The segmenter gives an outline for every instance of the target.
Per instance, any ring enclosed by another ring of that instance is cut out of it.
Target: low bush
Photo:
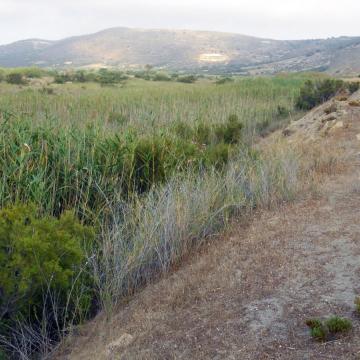
[[[81,225],[72,212],[65,212],[59,219],[47,216],[42,217],[33,205],[17,205],[0,209],[0,335],[6,338],[7,334],[24,321],[40,327],[43,321],[47,322],[47,330],[51,332],[60,331],[67,322],[80,322],[89,310],[92,301],[90,280],[85,270],[86,264],[86,249],[94,245],[94,232],[92,228]]]
[[[172,79],[167,74],[163,73],[157,73],[153,76],[152,80],[155,81],[171,81]]]
[[[350,320],[336,316],[333,316],[323,321],[319,319],[310,319],[306,321],[306,325],[310,328],[311,335],[315,340],[324,342],[329,340],[333,337],[340,333],[343,333],[348,331],[352,328],[352,324]]]
[[[13,72],[6,75],[6,79],[7,83],[17,85],[25,85],[27,82],[23,74],[19,72]]]
[[[190,83],[188,84],[195,83],[197,79],[197,77],[195,75],[188,75],[184,76],[180,76],[175,80],[182,83]]]
[[[352,324],[350,320],[336,316],[333,316],[325,321],[325,324],[329,330],[330,333],[333,334],[350,331],[349,330],[352,328]]]
[[[300,90],[300,94],[297,100],[295,105],[297,109],[304,110],[309,110],[322,103],[328,100],[336,94],[344,85],[344,81],[338,80],[327,79],[325,80],[317,81],[315,82],[310,80],[306,81],[302,88]]]
[[[241,133],[243,126],[243,125],[239,120],[238,116],[234,114],[233,114],[231,115],[230,115],[227,122],[216,127],[215,132],[218,142],[223,142],[226,144],[235,144],[239,142],[241,138]]]
[[[352,94],[359,90],[360,86],[360,82],[352,82],[348,83],[348,88],[351,94]]]
[[[67,73],[57,73],[54,78],[54,82],[58,84],[66,84],[64,83],[68,82],[72,81],[72,77]]]
[[[100,69],[95,80],[96,81],[100,83],[102,85],[112,85],[123,82],[124,81],[128,79],[128,77],[123,73],[119,71],[114,71],[106,69]]]
[[[313,108],[318,105],[327,101],[334,96],[340,91],[342,90],[350,92],[351,94],[355,92],[359,89],[360,84],[356,82],[345,83],[344,81],[340,80],[328,79],[317,81],[307,80],[303,86],[300,90],[300,94],[297,99],[295,105],[297,109],[302,110],[309,110]]]

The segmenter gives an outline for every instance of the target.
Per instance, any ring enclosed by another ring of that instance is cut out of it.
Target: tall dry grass
[[[290,201],[311,191],[317,186],[320,174],[330,173],[336,161],[334,154],[323,148],[316,148],[310,156],[306,148],[300,145],[292,146],[282,140],[266,147],[264,152],[243,151],[228,166],[224,173],[210,172],[200,176],[189,174],[180,178],[174,178],[164,186],[154,189],[143,197],[137,199],[131,204],[115,204],[112,208],[113,214],[111,224],[103,228],[101,244],[94,263],[94,273],[103,309],[110,314],[118,302],[145,284],[150,282],[160,274],[165,273],[185,256],[223,230],[232,220],[247,217],[256,209],[273,207],[285,201]]]

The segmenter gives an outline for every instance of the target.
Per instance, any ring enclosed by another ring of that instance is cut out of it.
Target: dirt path
[[[76,339],[76,345],[63,359],[250,359],[360,359],[360,317],[354,313],[354,298],[360,294],[360,142],[356,136],[360,131],[360,107],[351,109],[342,115],[341,122],[348,124],[338,129],[332,143],[346,155],[344,171],[328,179],[317,199],[309,198],[277,210],[259,213],[249,226],[236,225],[232,231],[186,264],[179,270],[140,293],[109,322],[100,317],[88,325]],[[354,326],[350,334],[335,341],[323,344],[312,341],[304,321],[313,316],[325,317],[333,314],[351,318]]]

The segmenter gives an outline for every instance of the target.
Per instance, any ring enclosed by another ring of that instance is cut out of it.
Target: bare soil
[[[341,173],[336,173],[325,181],[316,196],[306,196],[292,204],[285,204],[279,208],[256,213],[248,224],[234,223],[230,231],[221,238],[214,240],[180,268],[142,291],[120,308],[116,315],[109,320],[102,314],[79,331],[60,357],[68,360],[93,359],[272,359],[360,359],[360,316],[354,312],[354,299],[360,292],[360,142],[356,135],[360,133],[360,108],[349,106],[343,102],[340,118],[341,124],[325,134],[334,151],[341,153],[344,164]],[[312,317],[326,317],[331,315],[345,316],[353,321],[353,329],[350,333],[328,343],[319,343],[312,340],[304,321]]]

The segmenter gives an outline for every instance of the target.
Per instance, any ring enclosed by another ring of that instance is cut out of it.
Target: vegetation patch
[[[13,348],[10,355],[13,359],[20,354],[40,354],[67,332],[67,328],[101,309],[109,311],[120,301],[154,278],[158,274],[167,271],[206,239],[222,230],[232,216],[243,216],[258,208],[294,198],[299,186],[299,157],[288,148],[262,152],[252,148],[253,136],[287,122],[289,113],[296,113],[294,102],[304,81],[304,76],[236,79],[225,86],[215,86],[209,81],[198,81],[193,84],[180,84],[175,80],[187,75],[168,75],[172,81],[147,82],[133,78],[131,74],[110,70],[31,73],[21,68],[22,77],[38,76],[55,78],[58,84],[48,85],[48,78],[25,87],[1,84],[0,111],[0,172],[0,232],[12,235],[0,237],[0,275],[6,287],[1,288],[2,342]],[[152,80],[156,72],[148,67],[144,72]],[[129,76],[126,87],[113,86],[125,82],[125,76]],[[5,78],[14,70],[5,70]],[[23,333],[29,341],[23,342]]]
[[[310,80],[306,81],[300,91],[299,97],[297,98],[295,106],[301,110],[309,110],[320,104],[324,103],[333,97],[342,90],[350,92],[351,94],[359,89],[359,83],[347,83],[341,80],[327,79],[323,80],[314,81]]]
[[[95,236],[94,229],[80,223],[72,212],[64,212],[59,219],[44,215],[33,205],[16,205],[0,209],[0,343],[8,347],[11,343],[11,332],[16,332],[21,322],[27,323],[34,329],[40,329],[45,332],[52,338],[61,338],[63,331],[69,323],[74,324],[87,317],[92,303],[92,286],[86,263],[86,251],[94,245]],[[31,343],[31,339],[26,337],[23,341]]]
[[[325,342],[333,339],[336,335],[350,331],[352,327],[351,321],[345,318],[340,317],[336,316],[333,316],[325,320],[315,319],[317,318],[307,320],[306,324],[310,329],[310,334],[315,340]]]
[[[359,107],[360,106],[360,102],[358,101],[351,101],[350,100],[349,105],[355,107]]]

